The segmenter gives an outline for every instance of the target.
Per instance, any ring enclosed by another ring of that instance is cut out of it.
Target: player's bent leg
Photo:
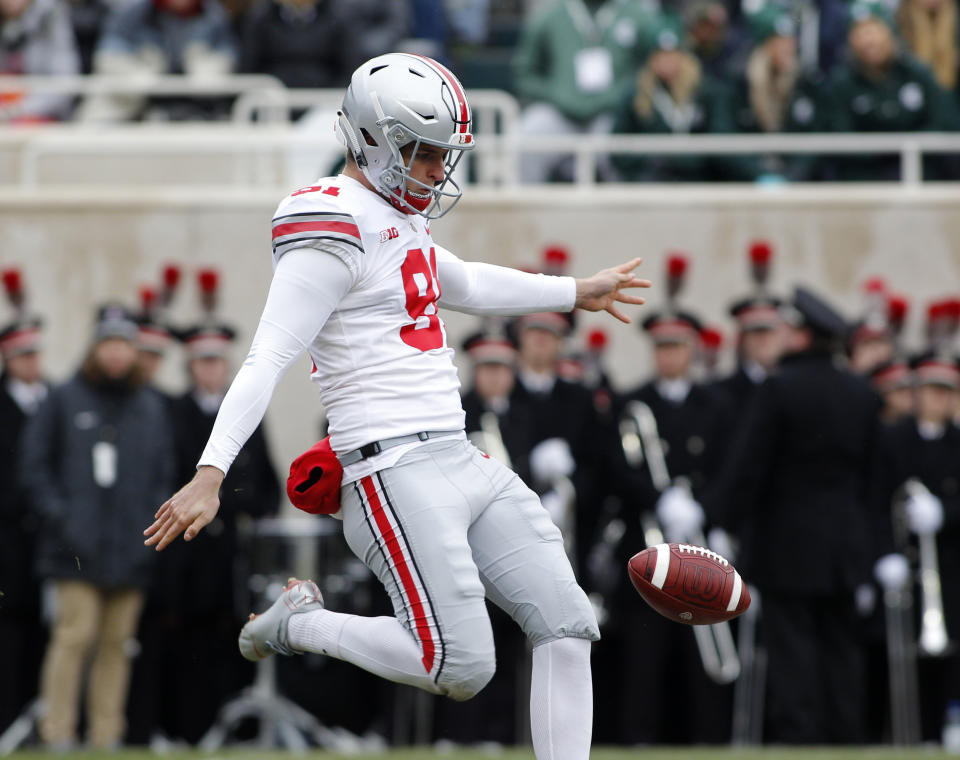
[[[406,455],[397,465],[347,486],[342,493],[344,535],[350,548],[376,574],[392,598],[396,619],[342,615],[328,611],[311,613],[291,623],[291,641],[305,649],[330,654],[386,678],[461,700],[474,696],[492,677],[495,667],[493,639],[484,599],[484,589],[467,540],[468,525],[488,498],[489,481],[482,477],[452,482],[446,473],[459,473],[470,467],[471,451],[462,440],[425,445]]]

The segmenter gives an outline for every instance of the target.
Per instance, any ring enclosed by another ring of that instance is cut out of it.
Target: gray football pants
[[[492,632],[484,601],[485,595],[515,619],[534,646],[567,636],[599,640],[598,626],[592,607],[576,580],[564,550],[561,535],[534,493],[509,469],[484,454],[466,440],[427,443],[404,455],[396,465],[343,487],[341,496],[344,534],[350,548],[381,580],[392,600],[396,617],[414,637],[422,655],[421,663],[440,693],[462,700],[475,695],[491,678],[496,667]]]

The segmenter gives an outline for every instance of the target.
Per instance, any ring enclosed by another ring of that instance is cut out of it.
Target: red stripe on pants
[[[360,480],[369,503],[374,520],[389,550],[389,554],[400,577],[403,590],[408,598],[414,615],[414,620],[423,653],[422,662],[428,675],[432,670],[435,652],[435,647],[429,624],[424,613],[424,608],[410,570],[403,553],[403,549],[398,538],[385,513],[372,478],[368,476]]]

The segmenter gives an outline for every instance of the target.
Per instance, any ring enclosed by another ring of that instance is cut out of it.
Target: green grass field
[[[634,749],[612,748],[596,748],[592,754],[592,760],[872,760],[934,760],[958,757],[932,749],[906,749],[886,747],[862,747],[849,749],[825,748],[773,748],[751,749],[711,748],[642,748]],[[15,752],[11,757],[17,760],[23,760],[59,757],[68,760],[186,760],[327,760],[346,757],[355,760],[436,760],[440,758],[455,758],[459,760],[534,760],[532,751],[511,749],[502,751],[478,752],[457,749],[441,752],[425,748],[393,751],[380,754],[343,755],[317,751],[303,754],[278,751],[224,750],[209,754],[198,752],[172,752],[160,755],[146,751],[123,751],[109,754],[97,753],[72,753],[65,755],[55,755],[34,751]]]

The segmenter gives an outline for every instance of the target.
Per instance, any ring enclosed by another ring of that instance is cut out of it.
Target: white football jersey
[[[420,216],[403,214],[381,197],[353,179],[342,175],[319,180],[314,186],[294,192],[280,203],[273,222],[273,247],[274,265],[291,249],[314,246],[338,256],[349,269],[354,283],[308,349],[315,367],[311,378],[317,382],[329,421],[332,447],[341,454],[371,442],[422,431],[463,430],[464,420],[457,373],[437,306],[441,291],[437,276],[438,247],[432,240],[428,222]]]

